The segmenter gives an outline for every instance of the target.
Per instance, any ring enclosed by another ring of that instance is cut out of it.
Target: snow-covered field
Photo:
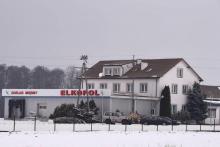
[[[144,126],[144,131],[141,131],[141,125],[134,125],[128,126],[125,133],[125,126],[119,124],[111,126],[111,131],[108,131],[108,125],[102,124],[94,124],[92,133],[90,130],[91,126],[88,124],[77,124],[75,127],[76,132],[73,132],[73,124],[60,124],[56,126],[56,130],[54,133],[54,127],[52,121],[46,122],[41,122],[37,121],[37,131],[33,132],[34,126],[33,121],[16,121],[16,132],[0,132],[0,146],[3,147],[70,147],[220,147],[220,132],[199,132],[189,131],[185,132],[185,125],[175,126],[172,132],[171,130],[171,126],[159,126],[159,131],[158,132],[156,126]],[[0,120],[0,131],[11,131],[13,128],[13,121],[5,120]],[[188,126],[188,130],[200,130],[199,126]],[[214,126],[202,126],[202,130],[212,130]],[[216,126],[216,130],[220,130],[220,126]]]

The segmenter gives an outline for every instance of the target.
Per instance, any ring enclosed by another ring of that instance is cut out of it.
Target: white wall
[[[142,115],[146,115],[150,116],[151,114],[151,109],[155,109],[156,113],[155,111],[155,115],[159,115],[159,101],[152,101],[140,100],[136,100],[136,109],[138,113]]]
[[[30,98],[26,97],[21,99],[25,99],[25,117],[26,117],[30,116],[30,112],[37,112],[37,105],[40,103],[47,104],[47,108],[44,112],[44,116],[47,117],[48,117],[53,113],[55,108],[60,105],[63,104],[75,104],[75,106],[77,102],[77,98],[66,98],[62,97],[56,98],[58,97],[52,98],[43,97],[35,98],[37,97],[32,97]],[[17,98],[11,98],[7,97],[6,99],[5,97],[5,109],[4,118],[8,118],[9,114],[9,100],[12,99],[19,99]],[[109,97],[103,97],[103,111],[109,111],[110,108],[109,103]],[[100,110],[99,112],[101,112],[102,104],[102,97],[98,97],[100,98],[93,98],[98,108],[99,106]],[[86,101],[86,98],[80,98],[80,102],[82,100]],[[91,98],[90,99],[91,101]]]
[[[182,105],[186,104],[187,100],[187,96],[186,95],[182,93],[182,85],[189,85],[191,88],[194,83],[195,82],[199,82],[199,80],[197,76],[195,74],[190,68],[187,68],[187,65],[184,63],[186,62],[181,61],[164,75],[164,76],[159,79],[158,84],[158,95],[161,95],[161,93],[164,87],[167,85],[170,87],[170,92],[172,88],[172,84],[177,84],[178,86],[178,90],[177,94],[172,94],[172,91],[171,94],[171,104],[177,104],[177,111],[179,111],[182,109]],[[177,68],[183,68],[183,78],[178,78],[177,75]]]
[[[122,99],[115,98],[111,99],[112,101],[111,107],[111,111],[114,112],[117,110],[121,110],[119,111],[125,113],[123,114],[128,114],[132,111],[131,108],[132,101],[129,99]]]
[[[156,97],[156,79],[135,79],[134,82],[134,93],[139,95],[141,96],[145,96]],[[126,93],[126,87],[127,83],[132,83],[132,80],[128,79],[88,79],[87,81],[88,85],[90,83],[94,83],[95,89],[99,89],[100,87],[100,83],[107,83],[107,88],[111,90],[112,93],[113,87],[113,83],[120,83],[120,89],[122,93]],[[148,89],[147,93],[140,93],[140,83],[148,83]],[[83,86],[85,89],[85,81],[83,81]]]
[[[136,110],[139,114],[144,115],[148,115],[149,117],[151,113],[151,109],[155,109],[156,113],[155,115],[158,115],[159,113],[159,101],[140,100],[137,100],[136,98],[135,103],[135,112]],[[126,114],[129,114],[132,110],[132,100],[130,99],[126,99],[112,98],[111,101],[112,99],[111,111],[114,112],[117,110]]]

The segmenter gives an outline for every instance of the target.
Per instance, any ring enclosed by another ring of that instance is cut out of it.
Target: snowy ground
[[[100,124],[94,124],[92,133],[90,130],[91,128],[90,124],[84,125],[85,124],[79,125],[78,123],[75,127],[76,132],[73,132],[73,125],[71,124],[66,125],[60,124],[56,126],[56,132],[53,131],[54,127],[52,121],[46,122],[37,122],[37,130],[35,133],[33,130],[33,121],[17,121],[16,124],[16,132],[0,132],[0,146],[15,147],[70,147],[219,147],[220,143],[220,132],[199,132],[189,131],[185,132],[185,125],[174,126],[174,131],[171,131],[171,126],[159,126],[159,131],[158,132],[156,126],[144,126],[144,131],[141,131],[141,125],[134,125],[128,126],[125,133],[125,127],[119,124],[111,126],[111,131],[108,131],[108,125]],[[0,120],[0,131],[11,131],[13,128],[13,122],[6,120]],[[199,126],[188,126],[188,130],[199,130]],[[202,126],[202,130],[212,130],[214,126]],[[216,126],[216,129],[220,130],[220,126]]]

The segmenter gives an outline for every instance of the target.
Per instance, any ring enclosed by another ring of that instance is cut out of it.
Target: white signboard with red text
[[[46,96],[62,96],[60,97],[69,96],[88,96],[110,96],[110,94],[111,94],[109,90],[95,89],[91,89],[87,90],[83,89],[78,90],[80,89],[2,89],[2,96],[23,96],[32,97],[37,96],[35,97]]]

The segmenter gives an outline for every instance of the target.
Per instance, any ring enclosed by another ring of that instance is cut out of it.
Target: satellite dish
[[[103,73],[99,73],[99,76],[100,78],[103,77]]]

